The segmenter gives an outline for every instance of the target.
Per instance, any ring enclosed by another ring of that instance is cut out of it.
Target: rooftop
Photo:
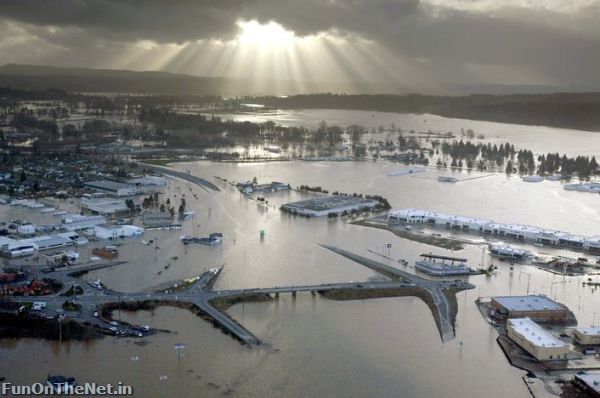
[[[567,344],[554,336],[529,318],[516,318],[508,320],[508,321],[513,329],[535,346],[542,347],[563,347]]]
[[[581,328],[576,328],[577,331],[585,335],[589,335],[600,336],[600,327],[595,327],[591,326],[593,327]]]
[[[121,189],[131,188],[131,185],[117,182],[108,180],[98,180],[94,181],[85,182],[84,185],[89,187],[114,191]]]
[[[583,374],[579,374],[575,376],[575,377],[579,379],[589,386],[591,388],[597,392],[600,393],[600,373],[587,373]]]
[[[504,231],[506,233],[517,233],[528,234],[563,240],[566,241],[584,243],[600,243],[599,237],[589,237],[571,234],[567,232],[547,229],[521,224],[511,223],[499,223],[491,220],[443,213],[413,208],[402,208],[404,209],[393,210],[388,214],[398,217],[403,217],[411,219],[427,219],[432,218],[441,221],[452,223],[456,223],[473,224],[486,229],[496,229]]]
[[[494,297],[493,299],[509,311],[531,311],[554,310],[563,310],[564,308],[559,304],[544,295],[531,295],[529,296],[506,296]]]
[[[351,196],[341,195],[337,195],[335,196],[324,196],[302,201],[294,202],[285,204],[285,206],[291,207],[302,208],[315,211],[320,211],[331,210],[342,207],[364,204],[366,206],[372,206],[378,203],[378,201],[373,199],[368,199]]]

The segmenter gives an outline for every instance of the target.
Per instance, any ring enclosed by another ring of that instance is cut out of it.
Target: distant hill
[[[7,64],[0,67],[0,86],[9,86],[15,88],[32,90],[59,89],[74,92],[108,92],[170,94],[196,94],[200,95],[219,94],[229,84],[233,83],[227,79],[219,78],[196,77],[187,75],[180,75],[163,72],[138,72],[123,70],[115,70],[80,68],[66,68],[43,66]]]
[[[403,93],[405,89],[391,85],[363,83],[302,82],[285,80],[217,77],[203,77],[165,72],[56,67],[52,66],[6,64],[0,67],[0,86],[8,86],[18,89],[34,90],[57,89],[74,92],[161,94],[241,96],[246,95],[283,95],[304,94],[318,92],[371,93],[384,92]]]
[[[205,77],[157,71],[141,71],[45,66],[39,65],[5,64],[0,67],[0,86],[8,86],[18,89],[36,90],[57,89],[73,92],[160,94],[175,95],[210,95],[233,96],[256,95],[290,95],[328,92],[354,94],[407,94],[416,90],[392,83],[378,83],[356,82],[349,83],[329,82],[314,82],[268,79],[231,78],[225,77]],[[520,85],[474,84],[470,85],[446,84],[438,89],[418,90],[425,94],[433,94],[466,95],[478,93],[499,95],[519,93],[547,93],[563,91],[570,91],[563,87],[534,85]]]

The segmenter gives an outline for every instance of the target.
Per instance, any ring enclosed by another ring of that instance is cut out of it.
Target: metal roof
[[[562,347],[566,346],[566,343],[554,336],[529,318],[516,318],[508,320],[508,321],[513,329],[532,344],[539,347]]]
[[[546,296],[542,295],[531,295],[529,296],[509,296],[493,297],[493,300],[500,304],[509,311],[514,312],[528,311],[557,310],[563,310],[563,307]]]

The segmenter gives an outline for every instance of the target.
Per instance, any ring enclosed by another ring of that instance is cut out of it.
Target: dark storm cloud
[[[391,22],[395,19],[419,11],[418,0],[372,1],[338,0],[334,1],[308,0],[281,1],[277,0],[248,0],[244,1],[226,0],[201,0],[153,1],[131,0],[127,1],[69,0],[42,1],[36,0],[3,0],[0,4],[0,16],[5,18],[40,26],[69,27],[79,27],[111,39],[130,40],[148,39],[158,42],[180,42],[208,38],[227,38],[237,30],[235,23],[238,19],[266,21],[275,20],[301,35],[316,33],[334,28],[359,31],[364,30],[364,25],[376,20]]]
[[[237,31],[236,21],[256,19],[261,22],[276,21],[300,36],[325,32],[372,40],[394,55],[427,71],[438,81],[468,80],[468,71],[475,66],[509,69],[515,67],[515,76],[522,71],[527,71],[542,81],[571,84],[600,83],[597,71],[600,67],[600,27],[597,23],[600,0],[579,0],[586,3],[579,8],[577,1],[570,1],[571,9],[565,10],[560,1],[544,1],[544,7],[535,6],[540,2],[524,0],[502,0],[501,4],[488,0],[467,2],[458,0],[212,0],[141,1],[58,0],[51,1],[4,0],[0,2],[0,20],[21,24],[22,32],[59,48],[77,52],[81,48],[100,44],[106,47],[143,40],[159,43],[180,43],[202,39],[231,39]]]

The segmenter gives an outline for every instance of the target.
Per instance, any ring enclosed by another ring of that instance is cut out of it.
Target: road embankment
[[[463,242],[458,240],[439,236],[427,235],[412,232],[399,229],[382,222],[370,220],[359,220],[351,222],[351,224],[355,225],[386,230],[402,238],[433,246],[455,251],[464,249]]]

